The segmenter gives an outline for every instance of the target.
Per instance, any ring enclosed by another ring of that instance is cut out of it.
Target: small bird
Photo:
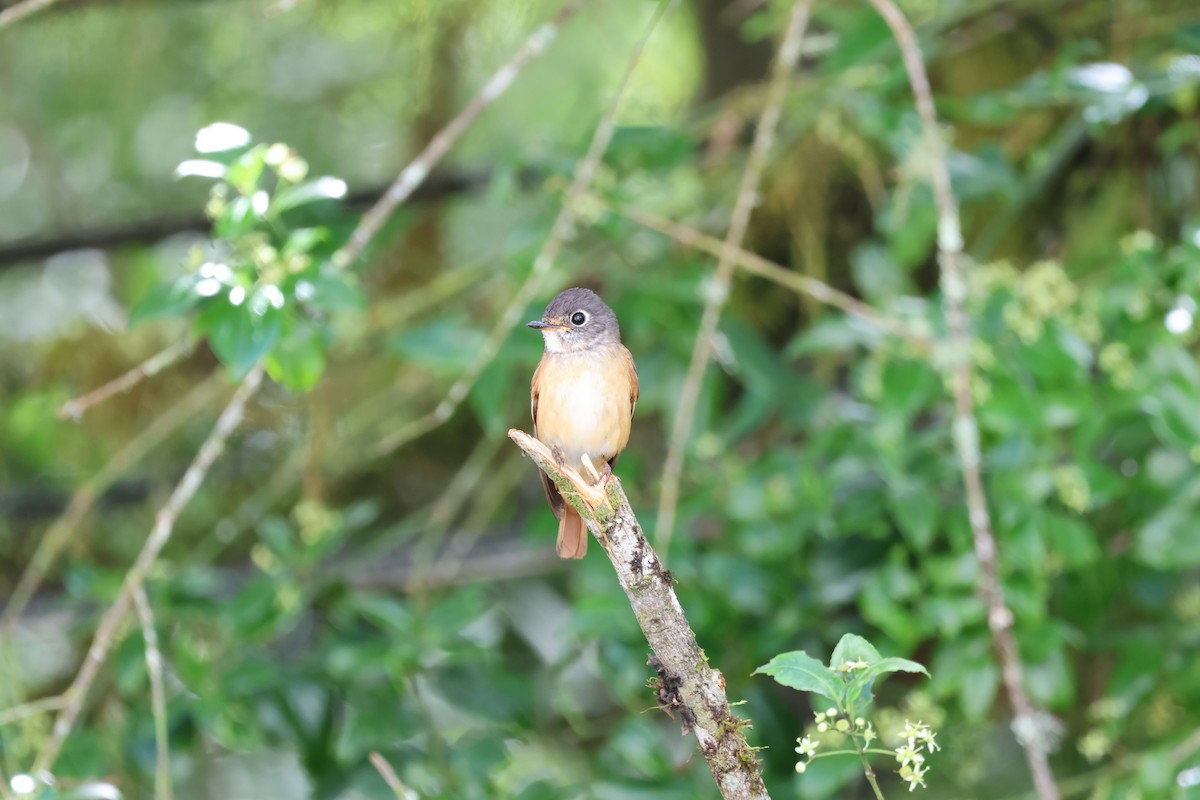
[[[531,382],[531,409],[535,436],[564,458],[564,463],[581,470],[585,453],[596,466],[606,462],[611,470],[628,441],[639,390],[638,376],[631,354],[622,344],[616,314],[592,291],[582,288],[570,288],[557,295],[547,306],[540,320],[530,321],[527,326],[541,331],[545,349]],[[586,551],[588,532],[581,516],[563,499],[555,484],[543,473],[541,477],[551,509],[559,521],[557,552],[561,558],[582,558]]]

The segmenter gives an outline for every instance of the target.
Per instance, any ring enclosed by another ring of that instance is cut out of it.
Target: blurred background
[[[178,798],[383,798],[395,796],[367,758],[380,752],[414,798],[714,798],[717,793],[693,740],[653,707],[646,643],[599,547],[582,562],[560,563],[537,472],[504,435],[528,424],[528,382],[541,351],[540,337],[517,324],[445,419],[435,414],[529,274],[588,141],[657,3],[596,0],[528,67],[336,281],[346,299],[318,309],[319,327],[279,323],[271,375],[180,521],[146,585],[164,663],[171,773]],[[299,259],[331,254],[401,169],[558,6],[550,1],[64,0],[0,32],[0,597],[10,598],[48,535],[64,545],[6,636],[0,660],[0,772],[24,773],[48,737],[54,714],[23,705],[64,691],[163,504],[261,347],[230,334],[196,297],[173,305],[158,286],[186,281],[212,253],[260,248],[283,228]],[[1200,283],[1200,12],[1193,0],[901,0],[928,62],[971,262],[968,297],[984,477],[1029,694],[1056,718],[1051,762],[1066,797],[1197,798],[1200,794],[1200,390],[1195,315]],[[873,717],[886,741],[910,718],[934,724],[941,745],[922,793],[932,798],[1027,798],[1032,790],[988,633],[953,437],[951,404],[937,357],[809,297],[737,272],[687,444],[675,533],[665,558],[700,644],[724,675],[775,798],[868,797],[856,759],[825,758],[797,776],[792,748],[814,720],[806,697],[751,672],[785,649],[825,656],[847,631],[928,666],[933,678],[898,676],[883,686]],[[867,2],[817,0],[746,246],[795,272],[824,281],[933,336],[943,331],[928,158],[896,44]],[[634,76],[594,187],[607,199],[723,236],[790,3],[688,0],[663,18]],[[642,392],[630,445],[617,470],[646,530],[654,532],[665,451],[715,260],[598,206],[587,211],[520,320],[534,319],[557,289],[586,284],[613,305],[640,372]],[[141,626],[125,625],[53,770],[58,797],[153,797],[156,748]],[[278,222],[231,217],[262,179],[226,173],[227,189],[187,168],[198,130],[220,120],[295,149],[254,163],[336,179],[293,201],[304,219]],[[59,407],[181,341],[195,343],[177,363],[70,420]],[[876,766],[889,797],[908,790],[886,758]]]

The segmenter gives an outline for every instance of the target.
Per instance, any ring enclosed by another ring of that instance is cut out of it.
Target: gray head
[[[542,331],[546,352],[568,352],[585,350],[593,347],[620,342],[619,326],[612,310],[592,291],[584,288],[570,288],[557,295],[547,306],[540,320],[529,322],[527,326]]]

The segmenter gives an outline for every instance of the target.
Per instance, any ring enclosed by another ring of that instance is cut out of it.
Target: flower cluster
[[[900,763],[899,775],[908,782],[910,793],[918,785],[925,786],[924,778],[928,771],[925,761],[925,753],[931,754],[941,748],[936,743],[934,731],[929,726],[920,721],[915,724],[907,721],[901,734],[906,742],[895,749],[896,758]]]
[[[837,733],[847,736],[861,738],[863,749],[869,749],[871,744],[878,736],[871,723],[860,717],[851,720],[832,707],[825,711],[816,713],[814,717],[818,734]],[[821,742],[806,736],[797,738],[798,745],[794,751],[802,757],[795,768],[798,773],[804,773],[811,762],[816,756],[816,752]],[[863,668],[854,666],[854,662],[847,662],[847,671]]]

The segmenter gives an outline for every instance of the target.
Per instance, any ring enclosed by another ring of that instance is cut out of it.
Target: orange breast
[[[562,451],[569,464],[579,466],[585,452],[596,466],[618,455],[628,442],[633,411],[631,393],[633,379],[627,361],[618,345],[579,353],[545,353],[535,376],[538,392],[534,432],[541,441]]]

